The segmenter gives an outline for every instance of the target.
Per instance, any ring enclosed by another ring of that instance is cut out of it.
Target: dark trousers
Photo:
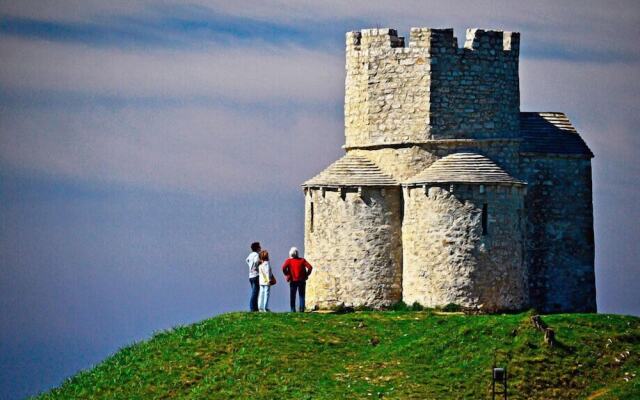
[[[258,306],[259,284],[259,277],[254,277],[256,278],[249,278],[250,283],[251,287],[251,292],[250,301],[249,305],[250,311],[258,311]]]
[[[296,297],[296,292],[298,292],[299,298],[299,311],[304,313],[305,309],[305,297],[306,281],[289,282],[290,288],[290,307],[292,312],[296,311],[295,303]]]

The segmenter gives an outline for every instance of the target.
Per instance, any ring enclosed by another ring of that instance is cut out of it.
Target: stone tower
[[[324,309],[340,305],[383,308],[401,300],[435,307],[452,303],[483,311],[518,309],[532,306],[544,311],[595,311],[594,254],[590,162],[592,153],[562,113],[520,113],[518,65],[519,33],[468,29],[464,46],[459,48],[452,29],[411,28],[408,44],[394,29],[370,29],[346,34],[345,129],[345,156],[303,185],[305,193],[305,256],[315,267],[313,278],[308,281],[308,305]]]

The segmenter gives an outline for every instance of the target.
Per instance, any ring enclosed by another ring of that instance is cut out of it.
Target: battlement
[[[449,28],[445,29],[423,28],[417,28],[415,27],[410,29],[410,35],[409,48],[422,48],[433,49],[433,53],[444,52],[451,52],[457,50],[457,40],[453,33],[453,29]]]
[[[468,50],[485,51],[504,51],[519,52],[520,33],[516,32],[502,31],[486,30],[475,28],[469,28],[466,32],[466,40],[464,46],[464,48]]]
[[[360,31],[347,32],[346,39],[347,48],[352,48],[356,50],[374,48],[403,48],[405,44],[404,37],[399,37],[397,31],[398,30],[387,28],[377,28],[373,29],[364,29]]]
[[[513,138],[519,134],[519,80],[518,75],[519,33],[479,29],[467,29],[464,46],[459,47],[453,29],[411,28],[407,42],[394,28],[376,28],[350,32],[346,34],[345,129],[347,147],[359,147],[375,145],[421,143],[429,140],[448,139],[472,139]]]
[[[494,55],[498,52],[511,52],[517,55],[519,51],[520,34],[516,32],[470,28],[466,30],[464,47],[459,48],[457,39],[452,28],[435,28],[411,27],[408,48],[421,49],[428,49],[431,54],[447,53],[454,54],[464,54],[464,50]],[[346,35],[347,50],[359,50],[377,48],[384,49],[405,47],[405,38],[398,35],[397,30],[388,28],[375,28],[349,32]]]

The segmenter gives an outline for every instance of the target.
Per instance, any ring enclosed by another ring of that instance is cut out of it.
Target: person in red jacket
[[[306,281],[311,273],[312,271],[312,267],[304,258],[300,258],[298,250],[296,247],[291,247],[289,254],[290,258],[287,259],[282,266],[282,269],[286,279],[290,286],[290,301],[291,313],[296,311],[295,303],[296,291],[299,296],[299,312],[305,312],[305,297]]]

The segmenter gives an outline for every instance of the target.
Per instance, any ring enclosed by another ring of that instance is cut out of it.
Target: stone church
[[[596,311],[595,291],[591,159],[593,155],[563,112],[524,112],[520,110],[519,82],[519,33],[468,28],[464,45],[460,48],[452,29],[411,28],[408,44],[394,29],[368,29],[346,34],[345,131],[345,155],[303,185],[305,196],[305,256],[315,268],[307,284],[307,304],[319,309],[341,306],[384,308],[400,301],[431,307],[453,304],[484,313],[533,307],[543,312]]]

